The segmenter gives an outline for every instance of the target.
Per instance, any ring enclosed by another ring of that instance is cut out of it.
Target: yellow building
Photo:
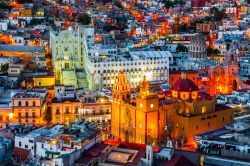
[[[10,107],[0,107],[0,128],[7,128],[5,127],[9,126],[10,122],[11,124],[13,120],[13,109]]]
[[[170,92],[165,98],[166,99],[160,101],[157,94],[150,92],[149,82],[147,82],[145,76],[140,85],[140,91],[137,95],[135,100],[130,100],[130,91],[128,82],[124,73],[118,73],[113,89],[111,129],[114,139],[129,142],[147,144],[158,144],[166,139],[166,134],[168,135],[169,139],[182,140],[186,143],[193,143],[193,135],[222,127],[232,122],[235,110],[224,105],[218,105],[215,98],[205,93],[199,91],[198,87],[196,86],[194,82],[187,78],[184,73],[179,80],[177,80]]]
[[[55,77],[53,76],[35,76],[37,77],[33,77],[33,86],[36,87],[53,87],[55,84]]]
[[[54,101],[51,106],[52,106],[52,124],[65,124],[67,125],[80,120],[78,119],[82,119],[86,121],[93,122],[101,123],[102,124],[109,123],[109,122],[111,118],[111,106],[110,102],[104,102],[88,103],[84,103],[77,101],[72,100],[74,101]]]
[[[198,91],[198,87],[194,83],[194,82],[187,78],[185,74],[183,74],[181,79],[177,80],[172,89],[170,94],[167,98],[167,103],[163,105],[163,108],[166,112],[167,117],[166,118],[167,125],[170,126],[172,139],[183,139],[187,143],[193,143],[194,135],[216,129],[233,122],[233,120],[235,109],[233,109],[224,105],[217,105],[215,96],[213,97],[206,93]]]
[[[28,125],[28,124],[41,125],[45,124],[44,118],[45,114],[45,111],[47,107],[47,103],[46,99],[47,95],[47,90],[43,89],[37,89],[33,91],[35,92],[28,91],[30,92],[25,92],[17,93],[17,94],[13,96],[12,100],[13,116],[13,122]],[[40,95],[38,94],[40,91]]]
[[[137,96],[135,101],[130,101],[130,93],[129,84],[126,78],[126,75],[122,73],[119,73],[115,81],[113,88],[112,114],[111,123],[111,131],[115,138],[122,141],[139,143],[144,144],[157,144],[161,134],[163,133],[165,119],[164,112],[159,110],[159,102],[158,95],[154,93],[150,92],[149,83],[147,82],[145,77],[141,84],[140,88],[140,92]]]

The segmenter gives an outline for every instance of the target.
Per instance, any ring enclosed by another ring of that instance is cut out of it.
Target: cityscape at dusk
[[[250,0],[0,0],[0,166],[250,166]]]

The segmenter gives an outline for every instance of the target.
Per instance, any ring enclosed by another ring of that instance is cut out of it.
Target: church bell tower
[[[112,91],[112,103],[111,126],[111,130],[112,134],[118,137],[120,137],[120,132],[121,115],[120,117],[121,104],[130,102],[130,91],[129,84],[127,80],[126,76],[127,75],[122,72],[119,72],[117,76],[114,83]]]

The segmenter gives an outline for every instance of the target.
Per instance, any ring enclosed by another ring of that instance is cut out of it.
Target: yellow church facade
[[[167,140],[165,139],[180,140],[188,144],[194,143],[194,137],[195,135],[222,127],[233,122],[233,119],[235,110],[224,105],[217,105],[215,97],[203,92],[199,92],[198,88],[193,81],[184,76],[178,80],[176,82],[170,92],[166,94],[164,99],[160,100],[157,94],[150,91],[150,87],[145,76],[140,85],[140,90],[135,99],[131,99],[129,85],[125,74],[119,73],[116,79],[113,87],[111,123],[111,132],[115,140],[143,144],[152,144],[158,145]]]
[[[122,73],[119,73],[115,82],[113,89],[112,113],[111,124],[111,131],[115,138],[122,141],[144,144],[157,144],[161,134],[163,133],[164,127],[164,123],[165,119],[160,119],[164,117],[164,112],[159,110],[159,104],[158,95],[153,93],[149,91],[149,86],[148,82],[144,79],[141,84],[140,92],[135,99],[130,99],[130,90],[126,79],[126,75]]]

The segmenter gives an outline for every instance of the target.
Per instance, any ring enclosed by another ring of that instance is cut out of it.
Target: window
[[[76,106],[75,110],[75,114],[76,114],[80,113],[78,112],[78,108]]]
[[[28,145],[25,145],[25,148],[28,149]]]
[[[69,114],[69,108],[67,106],[66,110],[66,114]]]
[[[224,116],[222,119],[223,123],[224,121]]]
[[[202,114],[205,113],[206,113],[206,106],[202,106]]]
[[[33,140],[29,140],[29,143],[33,143],[34,141]]]
[[[21,116],[21,112],[19,112],[18,115],[19,119]]]
[[[18,159],[21,159],[21,155],[22,154],[18,153]]]
[[[20,148],[22,144],[20,140],[19,142],[19,146]]]
[[[44,149],[44,144],[42,144],[42,149]]]
[[[27,102],[26,100],[25,105],[28,106],[28,101]]]
[[[21,101],[19,101],[18,104],[18,106],[21,106]]]
[[[60,114],[60,111],[57,107],[56,112],[56,114]]]
[[[33,102],[33,106],[36,106],[36,102],[34,100]]]
[[[200,129],[199,128],[197,124],[196,126],[196,130]]]
[[[208,122],[208,127],[210,127],[210,122]]]

